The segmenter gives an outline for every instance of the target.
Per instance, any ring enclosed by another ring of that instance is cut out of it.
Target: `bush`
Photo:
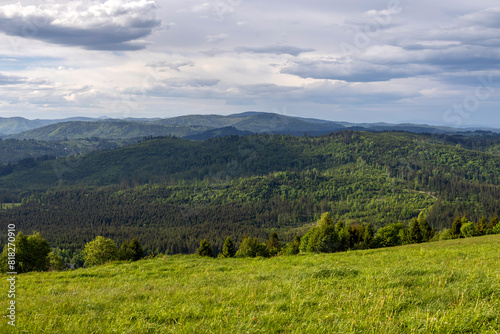
[[[287,243],[281,250],[279,254],[279,255],[283,255],[287,256],[299,254],[300,251],[301,239],[298,235],[296,235],[291,243]]]
[[[453,221],[453,223],[451,226],[451,234],[453,237],[453,239],[456,239],[461,237],[462,236],[462,232],[460,230],[462,227],[462,223],[465,222],[469,222],[463,220],[465,219],[458,217]]]
[[[495,234],[500,234],[500,224],[497,223],[492,229],[492,233]]]
[[[22,232],[19,232],[14,243],[15,249],[15,271],[18,273],[23,273],[33,271],[46,271],[49,269],[50,259],[49,260],[50,247],[47,241],[41,237],[41,235],[37,232],[29,236],[24,235]],[[0,261],[0,266],[3,272],[12,271],[8,267],[8,245],[5,245]]]
[[[388,247],[401,245],[406,241],[408,230],[404,224],[400,223],[393,223],[379,229],[376,234],[374,240],[375,245],[382,247]]]
[[[118,258],[118,252],[116,244],[113,240],[101,236],[97,236],[94,240],[86,244],[83,253],[85,260],[84,266],[91,266],[104,264],[104,263],[117,260]]]
[[[49,270],[54,271],[60,271],[65,269],[66,267],[64,262],[61,256],[60,256],[53,251],[51,252],[50,252],[48,256],[49,258]]]
[[[329,213],[327,212],[321,215],[321,219],[318,221],[317,226],[310,229],[303,238],[301,244],[301,251],[306,252],[325,252],[327,253],[336,251],[340,248],[340,244],[336,229],[331,218]]]
[[[446,240],[453,239],[454,237],[454,236],[451,229],[443,229],[439,234],[439,240]]]
[[[469,222],[464,224],[463,224],[460,230],[461,230],[461,235],[465,237],[473,237],[477,235],[477,232],[473,222]]]
[[[264,257],[269,257],[268,251],[266,245],[259,242],[257,238],[244,237],[237,252],[235,256],[238,257],[255,257],[259,256]]]

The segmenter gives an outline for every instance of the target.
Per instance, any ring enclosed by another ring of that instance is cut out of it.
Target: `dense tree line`
[[[323,214],[316,224],[301,237],[297,234],[291,242],[283,244],[276,232],[272,232],[267,242],[261,243],[258,238],[244,236],[237,251],[231,237],[226,237],[222,250],[218,255],[219,258],[246,257],[267,257],[289,255],[312,252],[332,253],[350,250],[386,247],[425,242],[436,240],[473,237],[488,234],[500,234],[500,220],[497,214],[488,221],[484,216],[476,223],[469,221],[466,216],[456,218],[453,222],[451,228],[436,233],[422,213],[412,221],[410,228],[400,223],[393,223],[380,228],[375,234],[370,224],[364,225],[354,224],[347,226],[341,221],[334,222],[329,212]],[[50,251],[49,243],[37,233],[26,237],[21,231],[13,243],[5,246],[0,258],[0,272],[16,271],[22,273],[33,271],[61,270],[66,269],[68,264],[73,264],[72,269],[82,266],[88,267],[98,265],[117,260],[128,261],[136,261],[142,259],[145,254],[139,242],[134,237],[129,243],[123,242],[119,250],[112,239],[99,236],[86,244],[82,252],[73,252],[73,258],[69,261],[71,252],[66,250]],[[214,257],[215,253],[213,247],[207,239],[202,239],[195,255],[206,257]]]

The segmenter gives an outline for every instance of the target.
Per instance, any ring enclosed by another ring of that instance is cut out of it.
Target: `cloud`
[[[195,65],[194,61],[188,60],[180,60],[171,62],[163,61],[152,63],[148,63],[146,66],[154,68],[161,72],[166,68],[168,68],[176,71],[180,71],[180,68],[183,67],[187,66],[191,67]]]
[[[73,1],[62,4],[41,4],[37,6],[24,6],[19,3],[15,4],[0,6],[0,31],[8,35],[43,41],[48,43],[69,46],[76,46],[91,50],[102,50],[125,51],[144,49],[147,43],[141,39],[151,34],[153,30],[161,27],[161,20],[155,19],[155,2],[146,0],[138,0],[130,2],[115,0],[109,0],[104,2],[94,1]]]
[[[222,41],[228,38],[228,36],[229,35],[221,33],[223,34],[212,35],[208,35],[207,38],[207,42],[210,43],[217,43]]]
[[[297,56],[303,53],[315,51],[315,49],[309,48],[301,48],[293,46],[283,45],[272,45],[274,46],[251,47],[238,47],[234,50],[239,53],[265,53],[279,55],[284,54],[288,54],[293,56]]]
[[[425,66],[408,64],[383,64],[347,58],[340,58],[331,60],[317,59],[300,59],[289,62],[282,68],[281,73],[290,74],[305,78],[340,80],[351,82],[368,82],[387,81],[398,78],[404,78],[412,76],[433,73],[433,71]]]
[[[209,87],[217,85],[217,84],[221,81],[217,79],[197,78],[172,78],[162,81],[169,86],[174,87]]]
[[[488,8],[477,12],[464,15],[461,18],[462,21],[471,25],[482,26],[484,27],[500,29],[500,8]]]
[[[18,84],[26,82],[27,79],[23,77],[11,75],[7,75],[0,73],[0,85],[9,85]]]

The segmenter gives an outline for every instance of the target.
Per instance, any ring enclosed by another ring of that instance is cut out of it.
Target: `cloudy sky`
[[[169,117],[187,114],[229,114],[253,110],[308,117],[355,122],[422,122],[455,126],[478,125],[500,127],[500,5],[497,0],[419,0],[361,0],[353,1],[313,0],[165,0],[161,1],[139,0],[56,0],[20,1],[0,1],[0,117],[21,116],[28,118],[59,118],[76,116],[141,117]]]

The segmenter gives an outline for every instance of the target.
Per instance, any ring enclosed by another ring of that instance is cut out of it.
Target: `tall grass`
[[[132,263],[117,262],[98,267],[66,272],[30,273],[17,276],[17,325],[14,331],[4,318],[0,325],[0,332],[39,333],[500,333],[500,235],[445,241],[381,249],[330,254],[313,254],[265,259],[213,259],[194,256],[164,256]],[[6,315],[7,294],[2,292],[0,301]],[[2,286],[7,292],[7,282],[2,278]]]

